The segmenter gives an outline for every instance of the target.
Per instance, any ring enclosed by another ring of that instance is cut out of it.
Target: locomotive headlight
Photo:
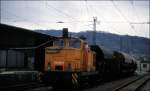
[[[51,70],[51,66],[50,63],[48,63],[47,68],[48,72],[49,71]]]

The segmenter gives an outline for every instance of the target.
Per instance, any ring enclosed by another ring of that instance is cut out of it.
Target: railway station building
[[[39,33],[26,29],[17,27],[4,24],[0,24],[0,73],[1,71],[24,70],[36,70],[40,71],[44,70],[44,67],[45,47],[50,46],[51,46],[55,37],[53,36],[48,35]]]

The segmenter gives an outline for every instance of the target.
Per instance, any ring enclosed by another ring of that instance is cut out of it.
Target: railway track
[[[139,91],[139,89],[141,89],[150,79],[150,74],[149,74],[147,75],[146,75],[137,79],[134,80],[126,84],[124,84],[124,85],[117,88],[112,91]]]
[[[143,85],[144,87],[146,83],[150,81],[150,74],[146,74],[148,75],[136,75],[131,77],[125,78],[115,81],[104,83],[96,87],[86,89],[83,91],[144,91],[140,89],[143,89]],[[37,83],[33,82],[33,83],[20,84],[11,86],[4,87],[0,87],[0,91],[50,91],[53,89],[49,87],[48,88],[45,84]],[[150,91],[148,90],[143,90],[146,91]]]
[[[125,78],[119,80],[106,83],[100,85],[96,87],[87,89],[84,91],[141,91],[138,89],[141,89],[144,85],[146,82],[150,80],[150,74],[146,74],[148,75],[136,75],[131,77]]]
[[[28,89],[30,89],[42,87],[47,86],[44,84],[33,82],[31,83],[19,84],[8,86],[0,87],[0,91],[24,91]]]
[[[91,88],[84,89],[83,91],[144,91],[139,89],[142,89],[143,85],[145,85],[145,83],[146,83],[150,80],[150,76],[149,74],[147,75],[136,75],[131,77],[125,78],[115,81],[104,83],[99,86]],[[52,88],[46,87],[41,87],[43,88],[38,87],[38,88],[27,90],[28,91],[52,91]],[[150,91],[148,90],[143,90],[146,91]]]

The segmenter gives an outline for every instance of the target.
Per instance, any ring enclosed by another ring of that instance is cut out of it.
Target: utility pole
[[[119,38],[120,38],[119,42],[120,40],[120,51],[122,51],[123,42],[123,38],[121,37],[124,37],[120,35]]]
[[[96,45],[96,27],[97,17],[93,17],[93,45]]]

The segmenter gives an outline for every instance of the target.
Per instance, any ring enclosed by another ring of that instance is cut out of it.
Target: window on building
[[[143,68],[146,68],[147,66],[147,64],[143,64]]]

